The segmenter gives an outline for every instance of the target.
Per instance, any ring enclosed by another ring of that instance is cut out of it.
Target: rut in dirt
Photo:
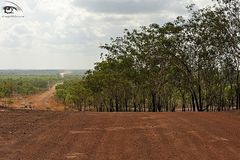
[[[114,160],[123,160],[128,159],[133,160],[137,159],[148,160],[173,160],[224,160],[228,159],[235,160],[240,160],[240,138],[239,140],[240,130],[239,126],[240,118],[240,112],[212,113],[116,113],[80,113],[62,112],[64,113],[41,111],[18,111],[12,110],[10,111],[4,111],[0,112],[0,160],[45,160],[49,159],[54,160],[76,159],[87,160],[92,159],[105,160],[109,159]]]

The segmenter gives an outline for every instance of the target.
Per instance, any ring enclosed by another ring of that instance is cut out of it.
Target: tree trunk
[[[240,109],[239,108],[239,103],[240,97],[239,92],[239,88],[237,88],[236,91],[236,110]],[[238,87],[238,86],[237,85],[237,87]]]
[[[156,100],[156,92],[154,90],[152,93],[152,100],[153,108],[153,112],[156,112],[157,111]]]
[[[198,111],[203,111],[202,97],[202,91],[200,82],[199,81],[198,88],[199,100],[199,104]]]
[[[161,106],[161,99],[159,95],[158,97],[157,108],[160,113],[162,111]]]
[[[115,99],[116,112],[120,111],[119,110],[118,101],[118,96],[116,96]]]
[[[134,102],[134,112],[138,111],[137,110],[137,106],[135,100]]]
[[[125,111],[128,112],[128,101],[126,97],[124,100],[125,107]]]
[[[182,112],[186,112],[186,102],[185,93],[183,93],[182,96]]]
[[[143,101],[144,105],[144,112],[146,112],[146,101],[145,97]]]
[[[114,109],[113,105],[113,101],[111,97],[110,100],[110,112],[113,112],[114,111],[113,107]]]
[[[191,96],[192,98],[192,104],[193,112],[195,112],[196,111],[194,98],[193,92]]]

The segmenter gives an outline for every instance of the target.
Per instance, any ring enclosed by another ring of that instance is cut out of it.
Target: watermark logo
[[[18,5],[15,3],[11,1],[5,1],[5,5],[3,5],[2,10],[3,10],[3,14],[2,17],[9,18],[16,18],[20,17],[18,18],[24,17],[22,8]]]

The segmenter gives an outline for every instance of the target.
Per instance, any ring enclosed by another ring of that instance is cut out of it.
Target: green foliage
[[[55,97],[60,101],[66,104],[67,105],[71,106],[76,109],[81,110],[84,105],[85,103],[86,105],[87,96],[89,96],[87,90],[85,89],[83,81],[78,79],[73,79],[75,80],[68,80],[64,82],[64,83],[57,86],[56,87],[56,92]]]
[[[240,2],[235,0],[231,1],[218,1],[215,6],[194,10],[194,4],[188,7],[190,15],[188,19],[179,16],[174,22],[169,22],[161,26],[157,24],[152,24],[148,27],[144,26],[137,30],[130,31],[126,29],[123,36],[115,39],[111,39],[111,42],[100,47],[108,52],[102,54],[102,62],[96,63],[94,70],[87,72],[85,77],[80,81],[68,81],[57,88],[57,98],[68,104],[79,108],[84,103],[98,111],[174,111],[181,105],[183,111],[189,110],[196,111],[208,111],[223,110],[235,108],[240,108],[240,85],[239,80],[240,58],[239,60],[240,50],[239,46],[240,38],[240,22],[239,18]]]
[[[14,95],[23,95],[21,96],[29,95],[48,89],[48,88],[59,80],[56,76],[13,76],[6,75],[0,77],[0,98],[9,97],[13,96]]]

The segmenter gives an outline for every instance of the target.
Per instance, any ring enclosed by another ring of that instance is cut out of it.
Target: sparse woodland
[[[126,29],[123,36],[112,39],[110,43],[100,46],[104,51],[101,62],[95,64],[94,70],[89,70],[82,80],[77,80],[67,81],[62,85],[57,86],[56,98],[68,105],[80,110],[90,109],[101,112],[123,112],[127,111],[142,112],[157,112],[182,110],[183,111],[220,111],[236,109],[240,109],[240,25],[240,2],[237,0],[215,0],[215,6],[205,8],[197,10],[191,5],[187,7],[189,14],[188,18],[178,17],[175,21],[167,23],[163,25],[153,24],[147,27],[143,26],[141,28],[130,31]]]
[[[6,75],[8,76],[1,76],[0,79],[0,98],[9,98],[13,96],[24,96],[33,94],[37,93],[41,91],[47,90],[50,86],[56,83],[59,78],[58,78],[55,76],[17,76],[19,75],[12,76]]]

